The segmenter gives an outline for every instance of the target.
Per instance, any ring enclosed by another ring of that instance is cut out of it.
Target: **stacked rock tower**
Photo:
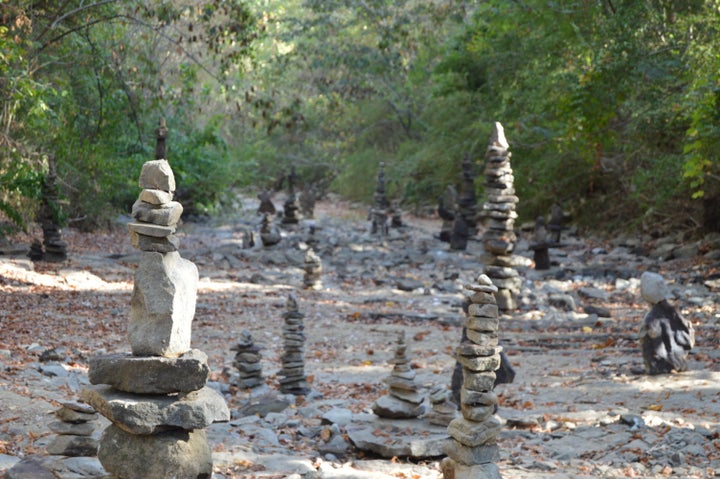
[[[376,190],[374,194],[374,204],[370,211],[369,218],[371,221],[371,234],[376,234],[385,237],[388,233],[387,217],[390,204],[386,194],[385,166],[384,162],[380,162],[376,185]]]
[[[294,165],[291,170],[291,172],[288,176],[288,195],[284,205],[284,210],[282,220],[282,224],[299,224],[301,217],[300,210],[300,206],[296,189],[297,176]]]
[[[72,402],[66,402],[54,413],[58,420],[49,424],[49,428],[57,435],[46,447],[48,454],[72,457],[87,456],[96,456],[98,447],[98,441],[92,435],[97,424],[98,416],[94,408],[84,403]]]
[[[462,416],[455,419],[448,425],[448,433],[452,439],[452,443],[446,450],[448,457],[441,462],[444,477],[458,479],[492,479],[501,478],[495,462],[499,457],[496,439],[503,423],[494,415],[497,407],[497,396],[492,392],[496,376],[495,371],[499,368],[501,347],[498,346],[498,330],[499,322],[498,309],[494,295],[498,290],[487,275],[481,274],[476,283],[465,286],[472,294],[466,320],[467,340],[461,343],[456,352],[457,361],[463,366],[463,383],[460,391]]]
[[[41,258],[49,262],[61,262],[67,260],[67,244],[62,238],[62,231],[58,224],[57,215],[58,203],[58,190],[56,182],[57,178],[55,162],[54,157],[49,157],[49,170],[43,182],[42,191],[42,202],[40,211],[38,216],[41,223],[43,234],[43,242],[44,254],[40,248]]]
[[[223,397],[206,385],[209,374],[206,355],[202,351],[191,349],[191,323],[194,317],[199,270],[194,264],[180,256],[175,231],[183,207],[173,200],[175,185],[174,175],[166,159],[145,162],[140,175],[139,185],[142,189],[139,199],[133,206],[133,216],[137,221],[129,224],[132,244],[142,252],[135,276],[128,329],[131,353],[118,353],[92,357],[89,362],[89,380],[94,386],[84,389],[80,397],[113,423],[103,432],[99,445],[98,457],[105,470],[115,479],[204,479],[212,477],[212,457],[204,429],[214,422],[229,421],[229,411]]]
[[[236,384],[239,388],[248,389],[255,388],[264,384],[262,373],[262,369],[260,347],[254,344],[251,333],[247,330],[241,331],[241,337],[237,344],[232,348],[236,353],[234,360],[234,366],[238,369],[239,375]]]
[[[407,356],[407,349],[404,330],[398,334],[397,344],[392,362],[394,366],[391,375],[383,380],[388,386],[388,393],[378,398],[372,407],[374,413],[381,417],[395,419],[406,419],[418,417],[424,410],[423,404],[424,398],[419,392],[419,388],[414,380],[416,375],[410,364],[410,360]]]
[[[306,289],[311,289],[318,290],[322,288],[322,281],[321,277],[322,273],[322,263],[320,257],[314,252],[312,248],[309,248],[306,253],[304,260],[304,273],[303,284]]]
[[[483,235],[482,240],[486,255],[483,259],[486,274],[491,278],[498,291],[496,295],[498,307],[502,310],[517,309],[517,298],[521,285],[521,279],[514,265],[512,256],[517,238],[514,232],[514,222],[517,217],[516,206],[519,200],[515,194],[513,171],[510,162],[511,153],[501,124],[496,122],[486,155],[485,180],[484,184],[487,200],[483,207],[483,214],[487,219],[487,228]]]
[[[310,389],[304,370],[304,345],[305,341],[304,324],[304,316],[299,310],[296,296],[291,293],[288,297],[286,305],[288,310],[284,313],[284,324],[282,330],[283,336],[284,352],[281,358],[282,366],[280,373],[280,389],[284,394],[305,395],[309,393]]]

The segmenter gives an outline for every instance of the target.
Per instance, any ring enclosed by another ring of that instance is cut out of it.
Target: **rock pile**
[[[679,372],[687,370],[687,354],[694,347],[695,339],[695,333],[692,324],[680,315],[667,301],[670,293],[664,279],[661,275],[650,272],[644,272],[641,276],[641,295],[652,307],[645,317],[640,332],[640,341],[645,369],[648,374],[663,374],[675,371]]]
[[[284,208],[282,220],[282,224],[298,224],[301,218],[300,206],[295,189],[297,178],[296,172],[294,167],[292,167],[290,175],[288,175],[288,195],[284,204]]]
[[[260,202],[258,207],[257,214],[262,215],[266,214],[269,215],[274,215],[278,212],[272,201],[272,191],[264,191],[257,194],[257,197]]]
[[[305,341],[304,324],[304,316],[299,310],[296,296],[291,293],[288,297],[286,305],[288,310],[284,313],[284,324],[282,330],[284,351],[281,357],[282,367],[280,373],[280,388],[282,393],[297,395],[308,395],[310,389],[304,369],[304,345]]]
[[[511,310],[517,307],[517,298],[522,282],[517,271],[513,266],[512,256],[517,238],[513,228],[517,214],[515,210],[519,198],[515,195],[513,171],[510,162],[511,153],[501,124],[496,121],[486,155],[487,161],[485,172],[485,190],[487,194],[487,201],[483,207],[483,214],[487,219],[487,228],[482,238],[486,255],[483,259],[486,266],[485,271],[498,289],[496,296],[498,307],[503,310]]]
[[[451,392],[442,386],[438,386],[432,390],[429,396],[431,407],[431,411],[424,417],[432,424],[440,426],[448,426],[451,421],[457,417],[457,405],[450,400]]]
[[[305,288],[317,290],[322,288],[321,273],[322,275],[322,265],[320,257],[311,248],[307,250],[304,260],[304,276],[303,283]]]
[[[421,415],[424,410],[423,402],[424,398],[419,392],[419,388],[414,379],[416,375],[407,356],[407,349],[404,330],[398,336],[394,357],[391,361],[394,365],[391,375],[383,380],[388,385],[388,393],[377,399],[372,407],[374,413],[380,417],[394,419],[404,419],[415,418]]]
[[[370,211],[369,215],[371,222],[371,234],[386,236],[388,232],[387,216],[390,204],[386,195],[386,186],[384,166],[386,165],[382,162],[380,162],[376,185],[376,190],[374,194],[374,204]]]
[[[453,420],[448,427],[448,433],[454,441],[446,450],[448,457],[441,462],[444,477],[459,479],[474,479],[479,477],[493,479],[501,477],[495,463],[499,456],[496,438],[503,424],[494,414],[497,407],[497,397],[493,392],[495,380],[495,370],[499,367],[501,349],[498,345],[498,309],[494,294],[498,291],[488,276],[481,274],[476,283],[464,286],[472,292],[465,325],[468,340],[460,344],[456,351],[456,359],[463,367],[463,381],[461,391],[461,408],[462,416]]]
[[[66,402],[54,413],[58,420],[49,424],[49,428],[57,435],[46,447],[48,454],[73,457],[96,456],[98,448],[98,441],[92,435],[96,427],[98,416],[94,408],[86,404],[77,402]]]
[[[209,374],[206,355],[200,351],[191,349],[191,323],[194,317],[198,279],[197,266],[179,255],[174,232],[183,206],[172,200],[175,184],[173,172],[166,160],[147,161],[142,169],[139,182],[142,191],[133,208],[133,215],[138,221],[129,224],[133,246],[141,250],[140,262],[135,274],[128,333],[132,353],[109,354],[89,358],[89,380],[94,386],[84,389],[80,397],[113,423],[104,432],[100,440],[98,457],[105,470],[115,477],[126,479],[194,479],[212,476],[212,457],[204,429],[214,422],[229,420],[229,412],[223,397],[206,385]]]
[[[477,217],[478,211],[477,198],[475,186],[475,177],[476,177],[471,159],[469,155],[465,155],[462,162],[460,180],[460,189],[458,203],[458,210],[464,221],[468,230],[469,234],[474,235],[477,230]]]
[[[236,345],[230,349],[236,351],[233,364],[240,374],[234,382],[237,387],[244,389],[250,389],[260,386],[264,383],[262,373],[260,347],[254,344],[251,333],[247,330],[242,330],[240,339]]]

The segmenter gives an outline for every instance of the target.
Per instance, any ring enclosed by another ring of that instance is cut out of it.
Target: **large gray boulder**
[[[178,252],[161,253],[144,251],[141,255],[141,260],[135,275],[135,281],[131,301],[131,311],[128,332],[132,353],[138,356],[159,356],[176,357],[190,350],[191,332],[191,324],[195,311],[197,288],[199,276],[197,268],[192,262],[182,258]]]
[[[112,424],[105,431],[101,439],[98,457],[103,467],[115,477],[126,479],[208,479],[212,477],[212,456],[204,430],[188,431],[170,431],[152,435],[136,435],[128,433]]]

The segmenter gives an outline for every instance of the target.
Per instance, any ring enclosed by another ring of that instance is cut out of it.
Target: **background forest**
[[[132,0],[0,1],[0,212],[21,228],[31,223],[50,158],[55,160],[63,200],[57,213],[61,219],[83,229],[107,227],[119,213],[128,211],[137,194],[136,177],[143,162],[153,157],[155,130],[159,117],[168,119],[168,155],[180,187],[178,195],[190,213],[213,214],[232,202],[231,194],[247,187],[271,187],[293,164],[303,184],[314,184],[352,200],[370,200],[379,161],[386,162],[391,195],[409,209],[432,205],[447,184],[458,182],[461,159],[469,154],[481,168],[493,121],[502,121],[511,147],[522,221],[546,213],[556,200],[582,224],[607,232],[635,228],[657,235],[676,227],[697,231],[720,231],[720,0],[491,0],[465,1],[443,0]]]

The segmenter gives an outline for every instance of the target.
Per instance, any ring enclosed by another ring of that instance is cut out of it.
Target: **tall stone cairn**
[[[242,330],[239,342],[231,349],[235,351],[234,365],[238,371],[239,375],[235,385],[243,389],[252,389],[264,384],[262,373],[260,347],[254,344],[251,333],[247,330]]]
[[[294,167],[292,167],[291,172],[288,176],[288,195],[284,205],[284,210],[282,220],[281,219],[282,224],[295,224],[299,223],[302,216],[300,212],[300,206],[296,189],[297,175]]]
[[[458,206],[459,212],[464,220],[470,235],[475,235],[477,231],[477,223],[478,207],[477,196],[475,186],[475,179],[476,175],[473,169],[473,164],[469,155],[465,155],[461,164],[460,185],[460,189],[458,201]]]
[[[304,369],[304,345],[305,341],[304,324],[304,316],[299,310],[296,296],[290,292],[286,304],[287,310],[284,314],[284,324],[282,329],[284,352],[281,357],[280,388],[282,393],[297,395],[308,395],[310,389]]]
[[[108,354],[89,358],[89,376],[91,386],[82,391],[81,398],[113,423],[102,434],[99,444],[98,458],[105,469],[115,479],[199,479],[212,477],[212,458],[205,431],[211,423],[229,421],[230,415],[223,397],[213,389],[206,386],[209,374],[206,353],[191,348],[191,323],[194,317],[198,279],[198,268],[191,262],[182,258],[177,250],[178,242],[174,235],[183,206],[173,200],[175,185],[174,175],[167,160],[160,159],[144,163],[139,180],[141,191],[138,201],[133,205],[132,215],[137,220],[128,225],[132,244],[142,252],[135,276],[128,329],[131,353]]]
[[[513,254],[517,238],[514,229],[514,222],[518,215],[515,210],[519,199],[515,194],[513,171],[510,162],[511,153],[501,124],[496,122],[486,155],[485,180],[484,184],[487,200],[483,206],[483,215],[487,220],[487,228],[482,237],[483,244],[486,254],[483,260],[485,271],[498,289],[496,296],[498,307],[502,310],[512,310],[517,308],[517,298],[522,282],[518,272],[513,266]]]
[[[376,185],[376,190],[374,194],[374,205],[370,210],[371,230],[371,234],[382,236],[388,235],[388,211],[390,207],[390,203],[386,195],[385,164],[380,162]]]
[[[399,331],[394,357],[391,361],[394,365],[391,375],[383,380],[388,385],[388,393],[377,399],[372,407],[374,413],[380,417],[395,419],[407,419],[419,417],[424,411],[423,402],[424,398],[414,380],[416,375],[412,368],[408,357],[404,331]]]
[[[475,283],[464,286],[473,293],[466,318],[467,341],[462,342],[456,350],[456,357],[463,370],[463,381],[461,389],[461,416],[450,422],[448,432],[453,441],[446,451],[447,457],[440,463],[445,479],[495,479],[501,477],[495,462],[499,456],[496,438],[502,427],[500,419],[494,414],[497,407],[497,397],[493,392],[495,373],[500,364],[500,353],[502,348],[498,346],[498,330],[499,322],[498,309],[494,295],[498,290],[487,275],[481,274]]]
[[[321,259],[311,248],[307,250],[304,260],[304,274],[303,283],[305,288],[317,290],[322,288],[322,282],[321,278],[322,272],[322,264]]]
[[[61,262],[67,260],[67,244],[62,238],[62,231],[57,222],[58,198],[58,191],[56,182],[57,176],[54,156],[49,158],[49,170],[43,181],[41,209],[39,215],[43,233],[43,244],[44,252],[42,259],[49,262]]]

